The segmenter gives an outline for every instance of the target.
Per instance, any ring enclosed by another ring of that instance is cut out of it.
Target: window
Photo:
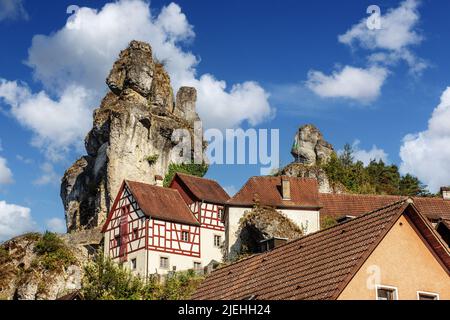
[[[189,232],[187,231],[182,231],[182,237],[181,235],[182,241],[187,242],[189,242]]]
[[[134,228],[133,231],[133,239],[135,240],[139,238],[139,230],[138,228]]]
[[[417,291],[418,300],[439,300],[439,295],[435,293],[425,292]]]
[[[160,257],[160,268],[169,269],[169,258],[167,257]]]
[[[201,270],[202,266],[200,262],[194,262],[194,270],[199,271],[197,270]]]
[[[397,288],[393,287],[385,286],[377,286],[376,290],[377,296],[377,300],[396,300],[398,299],[397,292]]]
[[[218,235],[214,235],[214,246],[216,247],[220,247],[221,245],[221,236]]]
[[[224,209],[223,208],[219,208],[218,213],[218,219],[221,220],[223,216]]]
[[[132,270],[136,270],[137,266],[137,259],[135,258],[131,260],[131,268]]]
[[[117,247],[121,245],[121,239],[120,235],[116,235],[115,238],[115,246]]]

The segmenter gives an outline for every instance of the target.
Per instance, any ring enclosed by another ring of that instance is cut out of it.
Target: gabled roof
[[[144,183],[125,180],[122,184],[108,217],[102,228],[102,232],[105,232],[112,217],[112,215],[123,192],[128,189],[131,194],[134,198],[142,211],[147,217],[165,221],[174,222],[191,225],[200,225],[198,221],[190,210],[177,190],[151,185]]]
[[[319,196],[321,206],[320,213],[322,217],[327,216],[332,216],[336,217],[345,216],[357,216],[389,204],[395,201],[399,201],[408,198],[404,196],[380,195],[345,194],[330,194],[320,193]],[[445,220],[450,220],[450,201],[442,198],[434,197],[412,197],[413,202],[420,212],[428,218],[432,219],[439,218]]]
[[[407,201],[400,201],[336,226],[303,237],[297,240],[292,241],[269,252],[253,256],[215,271],[203,281],[193,296],[193,299],[246,299],[253,295],[257,300],[323,299],[336,299],[359,269],[395,223],[403,213],[407,215],[426,240],[446,270],[450,273],[450,255],[448,251],[442,244],[432,228],[412,204]]]
[[[167,221],[176,222],[193,225],[199,225],[198,221],[190,210],[177,190],[126,180],[125,182],[139,206],[145,215],[152,218]]]
[[[323,216],[332,216],[336,217],[345,216],[357,216],[372,211],[390,204],[396,201],[399,201],[407,197],[384,195],[376,195],[354,194],[340,194],[320,193],[319,198],[321,206],[320,213]]]
[[[171,186],[174,180],[178,178],[188,189],[194,196],[199,201],[205,201],[207,202],[223,204],[230,198],[226,191],[214,180],[204,178],[196,176],[186,174],[182,173],[176,173],[171,183]]]
[[[246,206],[254,204],[256,197],[262,205],[278,207],[302,207],[319,208],[318,188],[317,181],[318,180],[314,179],[291,177],[286,177],[258,176],[250,178],[246,183],[227,203],[229,205],[242,205]],[[290,200],[283,200],[281,192],[281,184],[282,178],[289,180],[290,186]]]

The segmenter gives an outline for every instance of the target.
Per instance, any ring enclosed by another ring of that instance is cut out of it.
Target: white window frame
[[[213,243],[214,247],[216,248],[220,248],[222,244],[222,236],[217,234],[214,234]],[[219,245],[216,245],[216,237],[219,237],[220,241],[219,239]]]
[[[398,289],[397,287],[385,285],[375,285],[376,300],[379,300],[378,294],[378,290],[381,289],[393,290],[394,292],[394,300],[399,300]]]
[[[159,266],[159,268],[166,270],[169,270],[170,268],[170,258],[167,256],[160,256],[159,263],[160,261]],[[161,263],[162,259],[167,259],[167,266],[165,267],[161,266]]]
[[[435,300],[440,300],[440,297],[438,293],[433,292],[421,291],[417,291],[417,300],[421,300],[418,298],[420,298],[420,294],[431,296],[435,296],[437,299]]]
[[[201,262],[199,261],[194,261],[193,264],[194,271],[202,270],[203,267]],[[196,264],[199,264],[199,268],[197,270],[196,267],[195,268]]]

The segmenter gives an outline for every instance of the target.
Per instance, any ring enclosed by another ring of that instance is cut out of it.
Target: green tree
[[[424,196],[431,195],[426,191],[426,186],[422,184],[418,178],[411,175],[401,176],[397,165],[387,165],[381,160],[373,160],[365,167],[363,163],[359,161],[355,162],[351,145],[346,144],[343,151],[339,157],[334,153],[328,162],[322,166],[330,181],[334,183],[340,183],[350,192],[362,194],[378,194],[401,195],[407,195],[412,196],[419,195]]]
[[[116,263],[99,251],[94,260],[86,265],[84,269],[85,272],[82,287],[82,293],[85,298],[89,300],[184,300],[188,300],[198,285],[204,278],[198,275],[192,270],[181,272],[172,273],[167,276],[165,280],[161,281],[154,275],[150,276],[146,281],[138,276],[133,275],[131,271],[123,265]]]
[[[196,176],[203,177],[207,172],[209,167],[206,163],[200,164],[191,163],[189,164],[177,164],[171,163],[169,166],[168,171],[165,177],[164,176],[163,186],[168,187],[173,178],[177,172],[188,174]]]
[[[428,195],[428,193],[424,184],[422,184],[418,178],[413,176],[409,174],[407,174],[400,179],[399,190],[399,191],[401,195],[410,196],[424,196]]]
[[[339,158],[341,162],[344,167],[348,167],[352,165],[354,161],[354,157],[353,154],[354,152],[352,146],[348,143],[347,142],[344,146],[344,147],[343,151],[339,157]]]

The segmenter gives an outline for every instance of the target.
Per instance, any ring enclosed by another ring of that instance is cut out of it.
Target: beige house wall
[[[376,300],[376,292],[375,285],[382,285],[396,287],[399,300],[416,300],[418,291],[438,293],[441,300],[450,300],[450,277],[439,263],[413,228],[406,218],[403,215],[395,224],[343,291],[338,298],[342,300],[348,299],[369,300]]]

